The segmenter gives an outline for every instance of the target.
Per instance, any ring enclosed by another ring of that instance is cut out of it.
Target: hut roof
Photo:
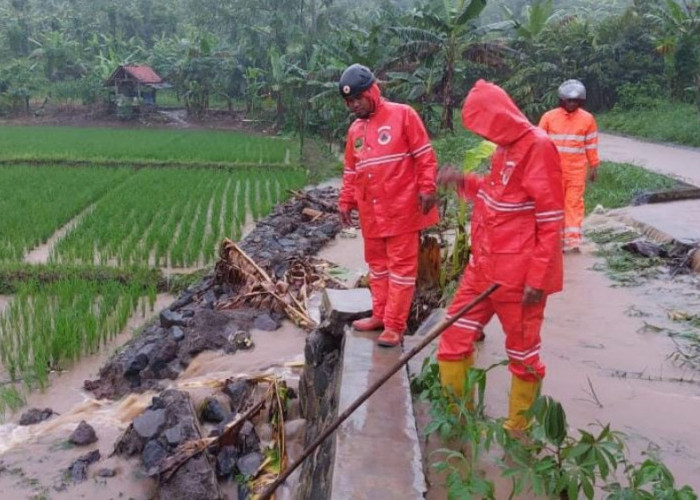
[[[144,65],[120,65],[110,76],[105,83],[107,85],[113,85],[116,78],[124,79],[129,77],[142,84],[151,85],[162,84],[163,80],[151,67]]]

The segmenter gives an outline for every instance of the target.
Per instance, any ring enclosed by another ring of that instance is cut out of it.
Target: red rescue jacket
[[[462,112],[462,118],[465,128],[497,144],[489,174],[483,178],[472,173],[466,176],[459,192],[462,196],[475,200],[471,224],[472,250],[469,267],[479,281],[504,285],[503,293],[514,292],[513,299],[520,297],[524,285],[550,293],[561,291],[563,282],[563,266],[561,240],[563,220],[563,198],[562,177],[559,155],[555,146],[544,131],[532,125],[503,90],[494,84],[479,80],[466,98]]]
[[[368,118],[355,120],[349,128],[345,152],[345,162],[342,185],[339,197],[339,207],[341,211],[358,208],[361,228],[365,238],[382,238],[420,230],[438,222],[438,213],[435,207],[424,216],[419,207],[419,193],[434,194],[436,186],[437,161],[426,130],[418,114],[409,106],[383,100],[379,88],[375,82],[364,94],[373,102],[374,111]]]

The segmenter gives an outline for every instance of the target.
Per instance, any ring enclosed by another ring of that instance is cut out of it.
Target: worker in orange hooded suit
[[[350,126],[347,137],[342,185],[339,197],[339,213],[344,226],[352,225],[351,212],[357,208],[364,241],[365,259],[369,266],[373,312],[372,317],[355,321],[352,326],[359,331],[383,330],[377,341],[380,346],[389,347],[399,345],[402,341],[414,292],[417,275],[420,230],[437,222],[438,216],[435,200],[437,161],[426,130],[418,114],[409,106],[383,100],[373,73],[365,66],[353,64],[344,71],[339,82],[339,90],[348,108],[357,118]]]
[[[579,80],[567,80],[559,86],[558,93],[560,106],[545,113],[540,120],[539,126],[546,131],[554,142],[560,154],[564,187],[565,207],[564,252],[578,252],[582,237],[582,224],[584,217],[584,196],[587,174],[590,181],[595,181],[599,164],[597,124],[592,114],[582,108],[586,98],[586,89]]]
[[[531,124],[505,92],[494,84],[479,80],[467,96],[462,109],[462,120],[465,128],[495,143],[497,147],[492,159],[490,173],[485,177],[463,173],[451,167],[441,168],[438,177],[438,184],[455,186],[460,196],[474,201],[471,229],[472,246],[470,259],[458,289],[447,312],[448,318],[494,283],[501,285],[495,292],[446,329],[440,340],[437,354],[441,383],[458,394],[462,394],[467,371],[474,363],[474,342],[494,314],[498,316],[506,336],[505,345],[512,377],[508,418],[504,425],[509,430],[525,430],[529,425],[522,414],[533,402],[546,369],[540,358],[540,330],[548,295],[562,290],[562,267],[561,234],[563,218],[563,198],[560,160],[555,146],[545,132]]]

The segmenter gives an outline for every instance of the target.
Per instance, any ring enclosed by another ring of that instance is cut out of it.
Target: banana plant
[[[469,258],[471,247],[470,240],[470,236],[467,230],[468,216],[468,204],[463,200],[459,198],[457,202],[456,225],[456,235],[451,250],[448,254],[449,259],[447,272],[442,277],[442,285],[444,290],[445,284],[457,278],[464,269]],[[461,169],[465,174],[475,171],[483,162],[491,157],[497,146],[489,141],[483,140],[476,146],[468,150],[465,154]]]

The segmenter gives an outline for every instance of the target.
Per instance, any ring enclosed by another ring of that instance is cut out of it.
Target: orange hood
[[[502,88],[492,83],[479,79],[466,97],[462,110],[462,121],[465,128],[500,146],[506,146],[516,141],[534,127]]]

